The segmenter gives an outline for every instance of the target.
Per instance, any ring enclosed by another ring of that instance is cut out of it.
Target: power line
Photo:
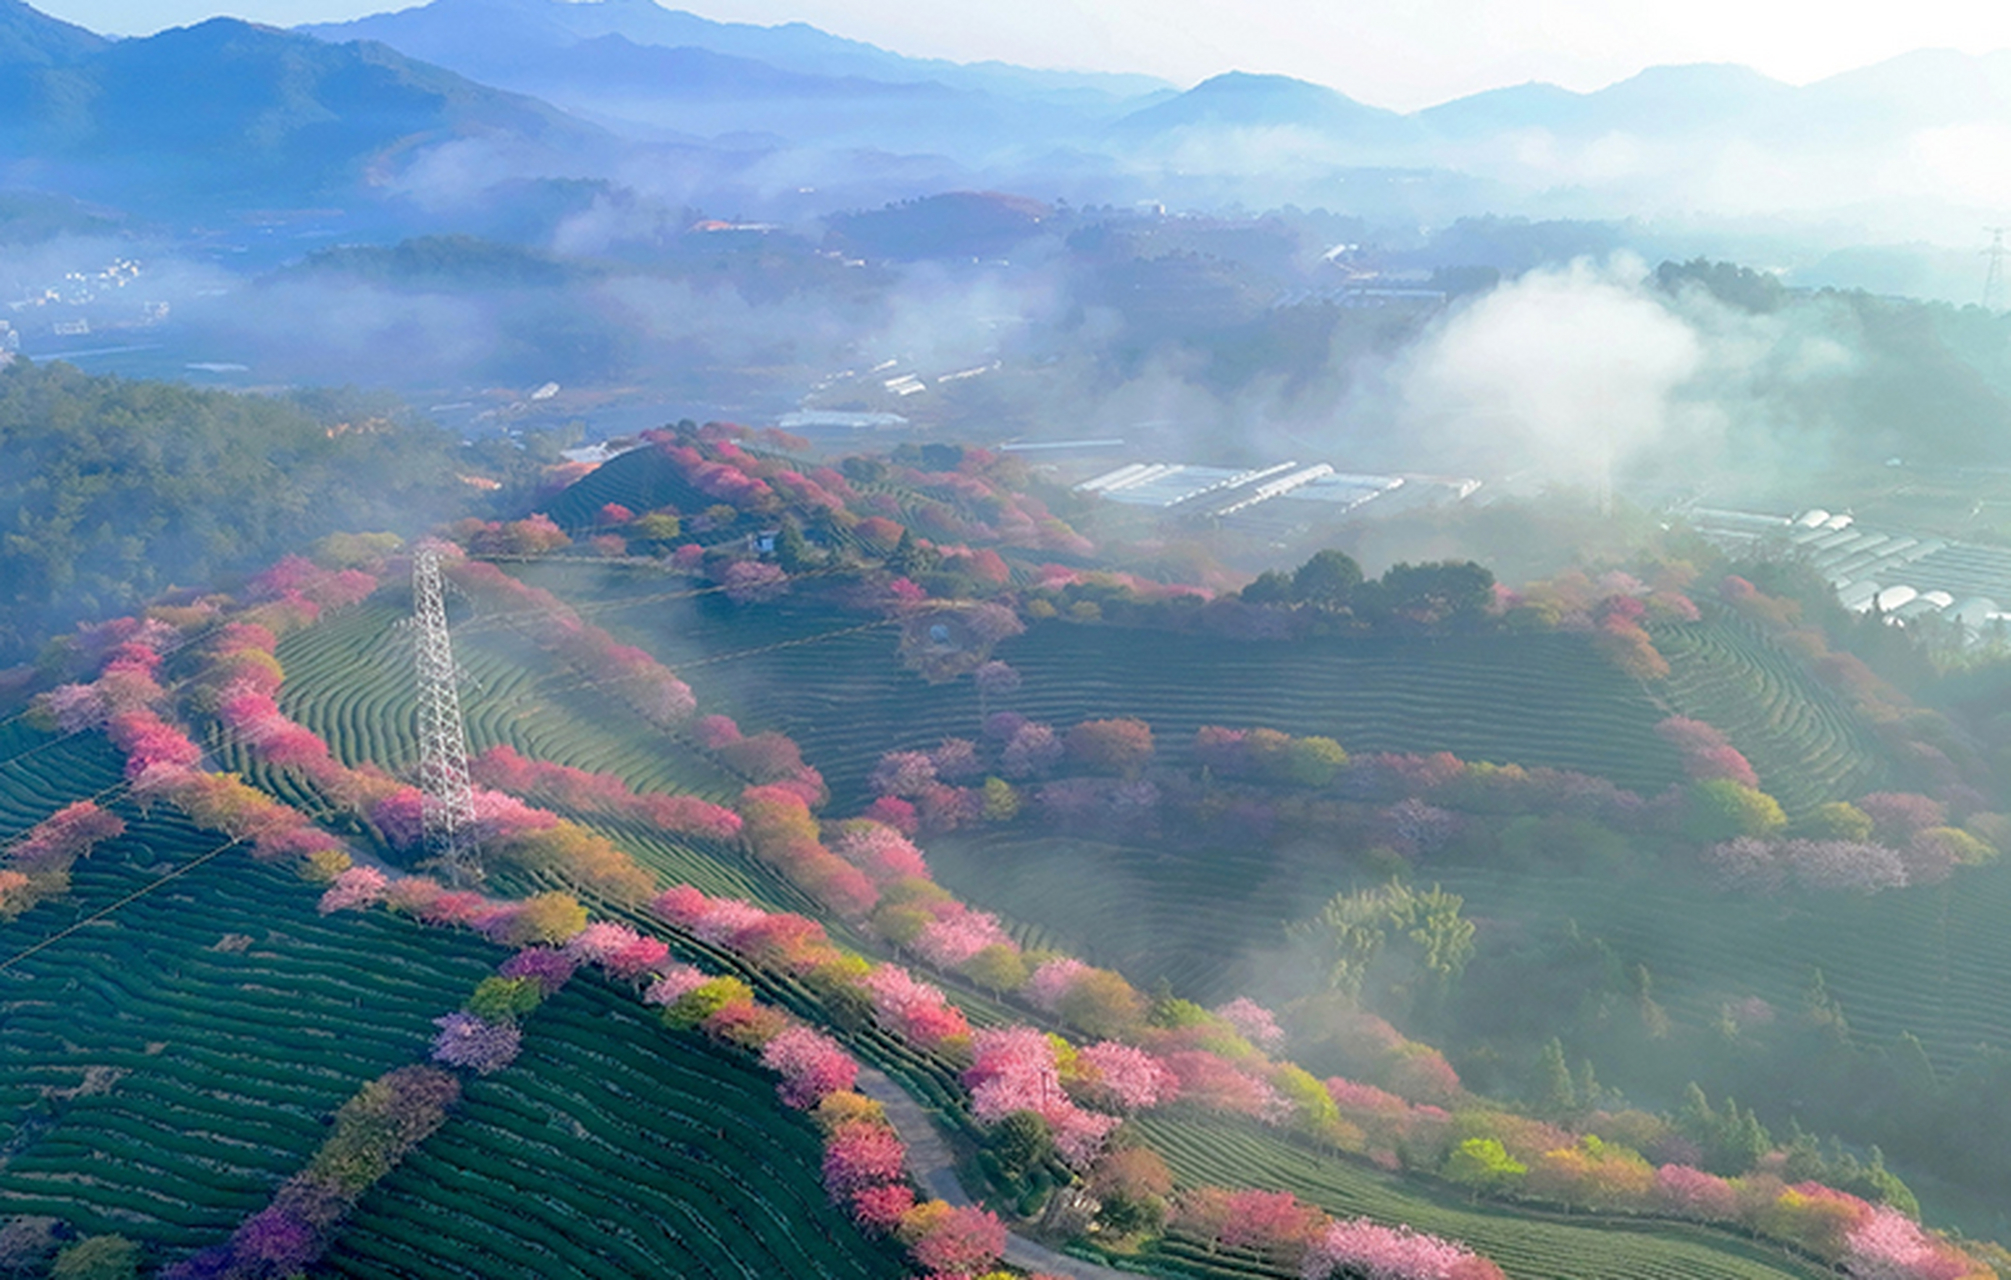
[[[211,850],[114,903],[0,962],[0,972],[4,972],[18,963],[111,914],[121,908],[221,855],[242,842],[244,837],[237,837]]]

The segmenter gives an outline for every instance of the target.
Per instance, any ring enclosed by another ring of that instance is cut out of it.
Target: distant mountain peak
[[[602,131],[537,100],[482,85],[377,43],[333,45],[281,29],[223,16],[141,38],[107,42],[55,73],[39,65],[0,64],[0,148],[66,166],[80,194],[116,204],[205,205],[353,197],[366,181],[382,183],[419,145],[466,136],[513,141],[557,155],[578,155],[606,139]]]
[[[111,42],[85,28],[54,18],[18,0],[0,0],[0,66],[60,66],[69,65],[101,50]]]
[[[1416,131],[1413,123],[1397,113],[1365,105],[1330,87],[1284,75],[1234,70],[1206,79],[1184,93],[1129,115],[1116,126],[1119,134],[1146,136],[1197,128],[1302,128],[1344,141],[1383,144],[1408,140]]]
[[[545,53],[555,46],[616,34],[640,46],[697,47],[725,55],[761,61],[794,74],[871,79],[900,84],[935,80],[959,88],[1023,94],[1090,94],[1118,100],[1139,98],[1171,87],[1154,77],[1120,73],[1049,71],[994,62],[966,63],[905,56],[866,42],[835,35],[800,20],[774,25],[717,21],[649,0],[431,0],[427,4],[338,23],[306,25],[296,29],[326,40],[379,39],[414,56],[472,73],[486,61],[501,58],[514,67],[522,62],[524,37],[533,31],[546,33]]]

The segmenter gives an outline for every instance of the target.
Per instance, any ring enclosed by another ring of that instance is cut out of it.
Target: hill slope
[[[60,66],[76,62],[105,48],[108,41],[84,28],[50,17],[20,0],[0,0],[0,67],[21,65]]]
[[[422,147],[457,139],[480,139],[491,148],[549,155],[590,153],[604,139],[600,131],[535,100],[482,86],[377,44],[338,46],[233,19],[218,19],[108,46],[62,65],[0,65],[0,149],[27,158],[46,185],[107,200],[162,205],[355,198],[367,183],[383,185]]]
[[[864,42],[841,38],[800,21],[772,26],[714,21],[647,0],[595,0],[583,4],[562,0],[433,0],[427,4],[338,23],[310,24],[297,29],[325,40],[379,40],[414,56],[448,65],[521,66],[527,54],[612,35],[637,45],[701,49],[813,77],[857,78],[904,84],[931,81],[960,88],[1018,96],[1051,96],[1076,102],[1133,98],[1169,89],[1165,82],[1143,75],[1035,70],[994,62],[971,64],[907,57]]]

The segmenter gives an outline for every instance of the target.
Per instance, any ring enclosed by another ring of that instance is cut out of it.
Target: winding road
[[[861,1068],[855,1088],[884,1106],[887,1118],[907,1148],[909,1170],[927,1194],[961,1208],[975,1203],[956,1176],[954,1155],[926,1109],[882,1071],[869,1067]],[[1137,1274],[1074,1258],[1015,1233],[1009,1234],[1004,1260],[1020,1269],[1079,1280],[1140,1280]]]

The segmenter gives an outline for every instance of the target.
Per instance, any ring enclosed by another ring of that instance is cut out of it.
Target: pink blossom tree
[[[1100,1105],[1125,1111],[1143,1110],[1169,1102],[1178,1096],[1179,1082],[1162,1061],[1143,1049],[1116,1041],[1102,1041],[1083,1048],[1076,1056],[1076,1067],[1081,1088],[1087,1099]]]
[[[645,991],[644,999],[647,1004],[667,1007],[675,1004],[687,994],[710,980],[706,974],[692,966],[679,964],[665,968]]]
[[[434,1025],[440,1029],[432,1044],[431,1055],[433,1060],[445,1065],[467,1069],[479,1075],[488,1075],[509,1065],[516,1057],[521,1044],[521,1031],[514,1024],[489,1022],[466,1012],[456,1012],[434,1020]]]
[[[768,1042],[761,1051],[761,1064],[783,1077],[779,1091],[785,1103],[799,1109],[810,1109],[830,1094],[852,1088],[859,1071],[858,1063],[829,1037],[799,1024],[784,1031]]]
[[[875,794],[912,798],[937,779],[937,765],[928,753],[916,751],[893,751],[883,755],[867,782]]]
[[[1006,1243],[1006,1229],[994,1213],[972,1206],[953,1209],[930,1227],[911,1247],[911,1255],[925,1272],[945,1276],[971,1276],[989,1269],[1003,1254]]]
[[[980,952],[990,946],[1015,946],[993,915],[957,904],[950,913],[933,921],[924,928],[913,944],[915,951],[937,969],[957,969]]]
[[[1461,1245],[1402,1226],[1388,1227],[1362,1218],[1333,1222],[1316,1238],[1301,1267],[1303,1280],[1327,1280],[1331,1277],[1363,1277],[1367,1280],[1499,1280],[1500,1269]]]
[[[1650,1201],[1658,1210],[1675,1216],[1705,1221],[1727,1221],[1735,1219],[1739,1210],[1739,1199],[1736,1189],[1724,1179],[1689,1166],[1666,1164],[1657,1168]]]
[[[719,579],[729,599],[740,605],[768,601],[778,598],[787,589],[788,575],[780,566],[764,561],[740,560],[728,565]]]
[[[891,826],[876,821],[861,820],[846,824],[844,830],[831,844],[832,851],[861,870],[876,883],[883,884],[905,878],[928,879],[930,874],[924,855],[909,839]]]
[[[821,1176],[828,1192],[839,1201],[866,1187],[899,1182],[904,1176],[906,1151],[898,1136],[887,1126],[862,1122],[854,1122],[840,1125],[825,1146]]]
[[[380,870],[367,866],[353,866],[339,874],[320,899],[318,909],[321,914],[330,914],[336,911],[363,908],[382,900],[388,888],[388,877]]]
[[[1060,957],[1041,964],[1032,974],[1023,990],[1028,999],[1044,1011],[1055,1012],[1077,978],[1089,970],[1089,966],[1071,957]]]
[[[1250,1043],[1267,1052],[1273,1052],[1283,1046],[1286,1037],[1272,1013],[1247,997],[1240,997],[1212,1011],[1227,1022]]]

